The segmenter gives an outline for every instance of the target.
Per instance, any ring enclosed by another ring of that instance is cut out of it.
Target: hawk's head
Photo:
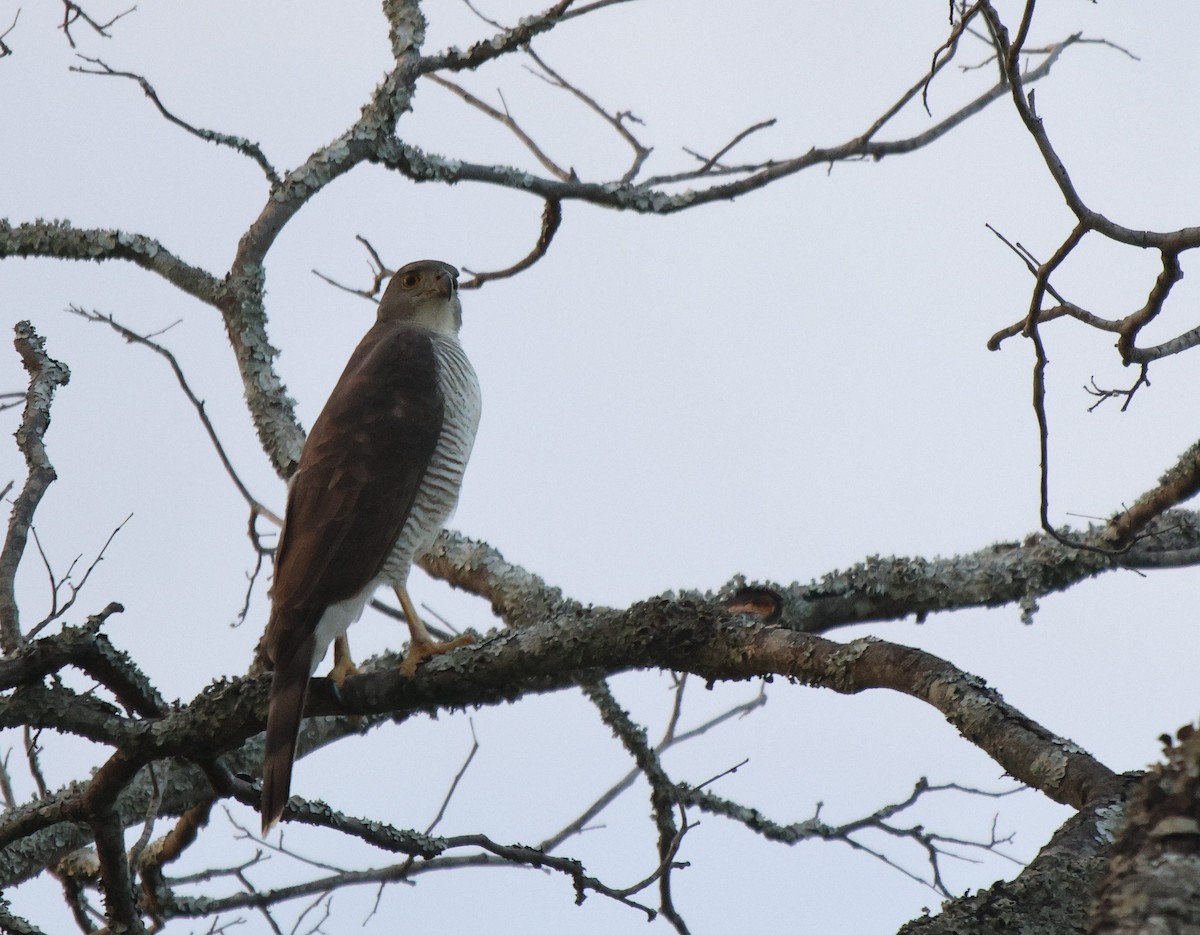
[[[380,302],[377,320],[412,321],[430,329],[455,336],[461,327],[461,306],[457,292],[458,269],[448,264],[434,260],[422,260],[405,265],[393,275]]]

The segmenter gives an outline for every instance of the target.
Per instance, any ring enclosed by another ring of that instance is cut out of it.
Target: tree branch
[[[273,188],[281,182],[276,171],[262,151],[259,145],[247,139],[193,126],[179,118],[165,107],[154,88],[145,77],[130,72],[116,71],[100,59],[80,55],[81,59],[96,67],[90,69],[73,65],[70,70],[82,74],[119,77],[135,81],[165,119],[199,139],[232,149],[248,157],[258,165]]]
[[[49,357],[45,350],[45,342],[29,321],[20,321],[14,328],[14,345],[29,376],[24,412],[16,434],[17,444],[24,458],[28,472],[26,482],[13,504],[3,548],[0,552],[0,646],[6,654],[12,655],[23,642],[15,590],[16,572],[24,553],[35,512],[50,485],[57,477],[45,448],[44,437],[50,423],[50,410],[56,390],[69,382],[70,372],[66,365]]]
[[[154,239],[138,234],[115,229],[75,228],[67,221],[39,221],[12,226],[8,221],[0,219],[0,257],[51,257],[61,259],[99,261],[118,259],[125,260],[157,274],[184,292],[212,305],[222,293],[222,283],[210,274],[181,260]]]

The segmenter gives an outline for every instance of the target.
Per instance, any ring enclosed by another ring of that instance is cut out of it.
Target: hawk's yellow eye
[[[406,289],[410,289],[415,287],[419,281],[419,276],[415,273],[408,273],[402,278],[401,283],[402,287]]]

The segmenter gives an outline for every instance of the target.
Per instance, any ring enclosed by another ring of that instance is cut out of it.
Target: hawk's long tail
[[[276,663],[271,684],[263,763],[262,796],[261,801],[262,831],[264,836],[280,818],[290,794],[290,784],[298,734],[303,714],[312,665],[313,641],[311,637],[286,659]]]

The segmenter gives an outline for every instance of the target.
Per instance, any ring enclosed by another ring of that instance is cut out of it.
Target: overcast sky
[[[1002,101],[929,148],[910,155],[804,173],[737,200],[658,219],[569,203],[549,256],[524,275],[464,295],[464,342],[484,388],[484,417],[454,525],[583,601],[620,606],[668,590],[717,588],[735,574],[784,582],[809,579],[876,554],[955,555],[1037,530],[1037,436],[1030,400],[1031,348],[1017,340],[990,354],[987,337],[1025,314],[1032,279],[985,223],[1045,258],[1070,230],[1071,218],[1010,106]],[[9,260],[0,265],[0,306],[8,323],[29,317],[74,375],[57,400],[48,445],[60,478],[38,513],[40,540],[57,569],[88,556],[132,513],[82,595],[73,622],[117,599],[127,608],[108,628],[170,698],[188,699],[216,677],[244,672],[268,611],[261,581],[245,625],[233,628],[254,558],[244,535],[246,510],[162,360],[64,312],[72,302],[166,336],[253,493],[280,511],[285,490],[258,448],[218,314],[134,267]],[[710,154],[754,122],[779,119],[735,151],[744,160],[792,156],[854,137],[920,76],[947,31],[946,3],[641,0],[568,23],[536,46],[550,64],[609,107],[638,115],[653,174],[693,167],[682,147]],[[74,60],[53,5],[24,4],[0,69],[0,215],[14,222],[51,217],[152,235],[184,259],[221,275],[267,194],[262,174],[249,160],[191,137],[164,121],[132,82],[67,73]],[[1030,627],[1015,607],[849,630],[923,647],[988,680],[1013,705],[1122,772],[1157,758],[1157,736],[1195,717],[1196,571],[1109,575],[1047,600]],[[80,52],[150,78],[166,106],[193,124],[254,139],[285,170],[346,129],[390,63],[386,26],[375,3],[293,3],[142,3],[103,40],[76,26]],[[1037,92],[1037,108],[1085,200],[1121,224],[1161,229],[1198,223],[1197,128],[1187,108],[1199,78],[1200,8],[1188,3],[1074,3],[1040,8],[1031,45],[1082,33],[1118,42],[1141,60],[1100,44],[1071,48]],[[393,266],[427,256],[477,270],[505,267],[526,253],[538,234],[539,200],[477,185],[421,185],[363,166],[321,193],[288,227],[267,261],[268,310],[279,370],[310,426],[374,307],[322,283],[312,268],[359,287],[371,281],[359,233]],[[851,698],[775,683],[765,709],[667,757],[677,776],[697,782],[750,759],[715,788],[780,820],[854,817],[904,797],[918,777],[1007,789],[997,766],[918,701],[879,692]],[[793,927],[832,932],[888,932],[939,900],[932,891],[841,845],[772,846],[713,817],[688,835],[675,898],[696,933]],[[1147,488],[1195,437],[1196,368],[1188,356],[1161,361],[1127,414],[1110,404],[1089,415],[1084,383],[1132,383],[1105,337],[1062,322],[1049,327],[1054,522],[1109,515]],[[532,842],[558,829],[629,768],[622,750],[576,692],[472,714],[481,749],[440,830]],[[379,730],[299,763],[292,791],[356,812],[424,828],[472,742],[464,715]],[[487,905],[490,931],[632,932],[643,917],[594,895],[580,909],[564,880],[516,869],[441,876],[388,892],[367,931],[462,929]],[[548,152],[589,181],[620,177],[630,152],[603,122],[511,61],[460,78],[474,93],[508,109]],[[513,136],[439,87],[423,82],[402,137],[455,158],[537,167]],[[959,837],[1016,832],[1010,854],[1028,860],[1068,812],[1030,791],[1002,801],[957,798],[919,817]],[[605,882],[627,886],[655,864],[645,787],[636,786],[595,829],[565,848]],[[1156,258],[1087,243],[1056,282],[1079,302],[1116,316],[1144,302]],[[943,76],[886,139],[945,117],[995,78],[989,68]],[[492,627],[488,606],[414,572],[412,594],[460,627]],[[458,2],[429,0],[427,49],[467,44],[491,31]],[[652,674],[615,678],[617,696],[657,732],[669,711],[669,678]],[[690,691],[685,725],[755,695],[756,685]],[[46,738],[52,787],[85,774],[86,745]],[[357,657],[401,642],[396,624],[369,615],[351,631]],[[44,880],[12,894],[14,909],[46,925],[60,889]],[[1020,868],[995,860],[950,865],[951,886],[979,888]],[[45,572],[28,558],[20,579],[27,616],[46,606]],[[335,899],[346,932],[369,912],[374,892]],[[24,386],[18,359],[0,353],[1,390]],[[490,0],[479,7],[507,23],[535,8]],[[24,474],[13,446],[0,449],[0,483]],[[1197,323],[1172,317],[1146,337],[1166,338]],[[287,832],[292,843],[322,854],[328,838]],[[179,872],[230,857],[200,847]],[[919,873],[923,855],[890,846],[889,854]],[[278,858],[264,881],[303,874]],[[979,63],[990,50],[967,42],[959,62]],[[1174,316],[1196,288],[1187,280],[1178,288]],[[249,809],[230,808],[234,820],[256,828]],[[0,0],[0,30],[18,5]]]

